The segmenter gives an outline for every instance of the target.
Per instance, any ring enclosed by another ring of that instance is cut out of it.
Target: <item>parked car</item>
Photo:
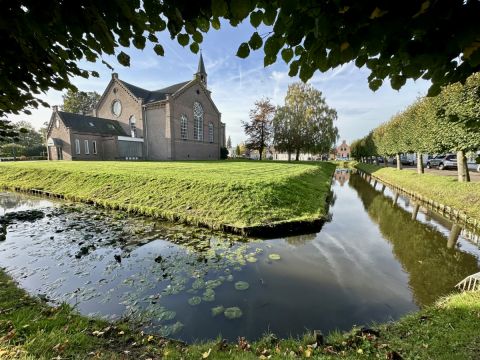
[[[457,167],[457,162],[456,155],[452,154],[448,154],[446,155],[439,155],[434,158],[429,160],[426,165],[427,169],[428,168],[438,167],[439,170],[448,169],[448,168],[452,169],[456,169]]]
[[[400,161],[402,165],[411,165],[411,166],[415,165],[415,161],[406,157],[407,156],[401,155],[400,157]],[[396,158],[393,159],[393,164],[396,165]]]

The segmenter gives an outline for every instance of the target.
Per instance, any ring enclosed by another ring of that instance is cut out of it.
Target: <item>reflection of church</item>
[[[340,186],[343,186],[346,181],[347,183],[350,177],[350,171],[346,169],[337,169],[335,172],[334,177],[336,181],[340,183]]]

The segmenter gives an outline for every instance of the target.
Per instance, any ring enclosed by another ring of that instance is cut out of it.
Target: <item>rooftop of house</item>
[[[98,134],[105,135],[128,136],[118,121],[114,120],[96,117],[80,114],[58,111],[58,114],[64,123],[66,127],[79,132],[95,133]]]

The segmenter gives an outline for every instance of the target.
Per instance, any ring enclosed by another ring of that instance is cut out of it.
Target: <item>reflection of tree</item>
[[[311,233],[313,234],[307,234],[303,235],[291,236],[284,239],[291,245],[296,246],[298,246],[305,245],[306,243],[315,239],[316,237],[316,233]]]
[[[411,219],[411,214],[402,208],[392,205],[392,201],[375,190],[366,182],[358,176],[351,176],[349,183],[358,193],[371,219],[377,223],[384,238],[392,244],[394,254],[401,264],[405,271],[409,272],[409,284],[412,289],[417,303],[422,306],[432,303],[436,298],[452,291],[455,284],[467,276],[479,270],[475,256],[461,251],[457,248],[447,249],[447,238],[433,227]]]
[[[15,208],[19,206],[32,204],[31,200],[26,198],[25,195],[16,194],[12,193],[0,193],[0,208],[2,208],[5,210]]]

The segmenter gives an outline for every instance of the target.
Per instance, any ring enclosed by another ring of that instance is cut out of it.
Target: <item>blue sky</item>
[[[235,56],[238,46],[249,39],[254,29],[247,21],[234,28],[223,22],[220,31],[212,30],[204,36],[202,47],[205,64],[208,75],[208,86],[212,93],[213,99],[222,114],[222,121],[226,123],[227,135],[231,136],[233,145],[245,139],[240,120],[247,120],[249,111],[257,99],[269,97],[275,105],[282,105],[288,85],[300,79],[288,77],[288,67],[281,59],[267,68],[263,68],[263,49],[252,52],[247,59],[241,59]],[[349,142],[366,134],[372,129],[409,105],[417,97],[426,93],[429,83],[423,80],[409,81],[400,91],[392,90],[387,83],[376,92],[372,92],[368,87],[367,78],[369,73],[367,68],[359,69],[352,63],[324,73],[316,72],[309,82],[323,93],[329,106],[337,109],[340,140],[345,139]],[[147,89],[154,90],[179,82],[191,79],[196,70],[198,62],[198,54],[191,53],[189,49],[181,46],[166,33],[162,33],[159,37],[165,49],[165,57],[157,56],[149,45],[142,51],[132,48],[122,49],[132,57],[130,67],[124,67],[118,64],[114,57],[104,57],[115,69],[121,79]],[[97,70],[100,74],[100,78],[81,79],[76,77],[73,82],[81,91],[96,91],[101,94],[111,78],[111,71],[101,63],[94,64],[85,62],[80,64],[84,69]],[[32,116],[21,115],[8,117],[11,120],[30,120],[37,128],[50,118],[51,110],[47,108],[41,108],[32,111]],[[62,105],[62,92],[50,91],[41,97],[51,105]]]

